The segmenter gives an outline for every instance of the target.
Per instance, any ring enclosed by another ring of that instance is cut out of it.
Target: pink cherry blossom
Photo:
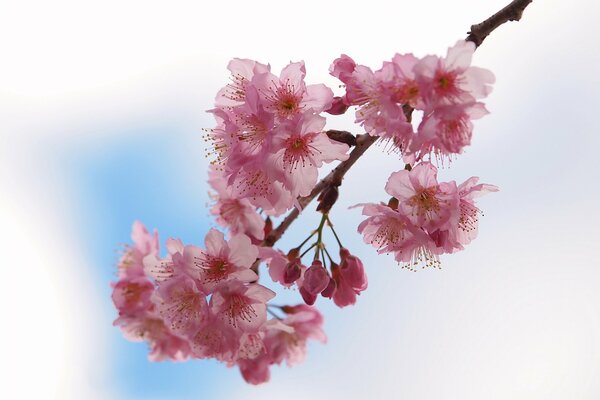
[[[220,225],[228,228],[233,235],[242,233],[260,240],[264,239],[264,228],[265,222],[258,214],[255,209],[247,199],[240,199],[233,197],[227,187],[227,184],[224,178],[218,171],[211,169],[209,173],[209,183],[213,189],[217,192],[215,196],[216,202],[215,206],[211,209],[211,213],[216,216],[216,220]]]
[[[196,358],[214,358],[228,364],[234,364],[239,346],[241,332],[234,329],[226,322],[219,318],[209,310],[206,319],[196,332],[188,336],[192,354]]]
[[[266,109],[276,114],[279,119],[285,119],[292,118],[308,111],[318,114],[330,107],[333,99],[333,92],[323,84],[313,85],[306,85],[304,81],[306,70],[303,62],[291,63],[284,68],[279,77],[267,72],[255,76],[252,82],[258,89],[261,97],[264,100]]]
[[[472,120],[480,118],[488,113],[483,104],[478,102],[451,105],[439,106],[432,112],[426,115],[419,126],[418,133],[410,147],[410,152],[416,155],[419,160],[428,155],[435,158],[440,161],[450,160],[453,155],[460,154],[466,146],[470,145],[473,127]]]
[[[310,305],[314,304],[318,295],[329,286],[330,277],[327,271],[319,260],[315,260],[309,268],[304,273],[302,284],[299,286],[300,292],[306,304]]]
[[[394,253],[395,260],[402,264],[402,268],[413,269],[416,265],[423,264],[427,266],[435,266],[439,265],[438,248],[426,232],[414,225],[406,215],[385,205],[371,204],[363,204],[363,214],[369,217],[359,225],[358,230],[363,236],[365,243],[373,245],[379,253]]]
[[[368,285],[367,277],[364,271],[364,267],[360,259],[353,255],[345,248],[340,248],[340,254],[341,262],[339,266],[336,265],[332,266],[332,274],[336,284],[333,294],[333,298],[334,302],[337,306],[342,307],[355,304],[356,300],[356,296],[366,289]]]
[[[164,258],[159,258],[157,255],[151,254],[145,257],[143,261],[145,275],[152,278],[159,283],[171,279],[176,276],[185,275],[185,261],[183,256],[184,252],[184,244],[178,239],[168,238],[166,244],[168,255]]]
[[[231,280],[217,287],[211,298],[210,303],[211,312],[229,324],[230,326],[243,332],[256,332],[266,320],[266,302],[275,296],[275,293],[263,286],[256,284],[245,285],[241,282],[237,280]]]
[[[452,104],[468,102],[487,96],[491,91],[491,85],[495,80],[494,76],[490,71],[480,68],[470,66],[472,56],[475,49],[474,43],[460,40],[454,46],[449,48],[445,59],[435,56],[426,56],[415,65],[414,70],[424,96],[427,103],[433,106],[440,104]]]
[[[459,228],[457,231],[458,236],[457,241],[463,245],[467,245],[477,236],[478,228],[478,222],[479,216],[483,213],[475,206],[475,199],[490,192],[495,192],[499,190],[496,186],[488,184],[478,184],[479,177],[472,177],[458,186],[458,191],[460,199],[460,215],[458,223]]]
[[[151,235],[140,221],[134,221],[132,228],[131,238],[134,244],[133,246],[126,246],[125,251],[118,263],[119,278],[130,278],[144,276],[144,272],[143,259],[148,255],[158,255],[159,248],[158,235],[157,230]]]
[[[294,197],[308,195],[317,182],[318,176],[318,169],[326,162],[337,160],[343,161],[347,159],[348,145],[331,140],[322,130],[325,124],[325,119],[318,116],[311,116],[298,119],[287,125],[274,140],[274,146],[278,149],[271,158],[276,166],[274,170],[279,172],[277,178],[282,181],[286,189],[290,191]]]
[[[156,317],[149,314],[144,316],[128,317],[119,317],[113,325],[120,326],[127,338],[132,341],[146,341],[150,348],[149,359],[152,361],[161,361],[167,359],[175,361],[182,361],[188,358],[190,354],[190,349],[187,341],[173,334],[164,323],[162,319]]]
[[[156,304],[158,313],[172,332],[182,335],[188,334],[198,329],[207,317],[208,310],[208,306],[206,302],[206,294],[199,290],[195,282],[191,278],[184,276],[180,276],[161,283],[155,293],[154,303]]]
[[[246,163],[242,168],[234,172],[229,178],[228,183],[231,190],[231,195],[236,198],[247,199],[253,206],[261,208],[269,215],[279,215],[291,208],[295,201],[294,197],[289,189],[284,188],[283,184],[275,179],[274,176],[283,176],[284,172],[272,163],[266,168],[266,159]]]
[[[132,316],[151,309],[153,305],[151,301],[151,297],[154,291],[154,284],[145,277],[135,277],[133,278],[125,278],[118,281],[113,287],[112,299],[115,306],[118,310],[120,316]]]
[[[316,340],[324,344],[327,339],[325,334],[322,329],[323,321],[323,317],[316,308],[302,304],[294,306],[286,306],[281,309],[288,314],[281,322],[292,329],[272,329],[267,332],[264,341],[268,352],[274,363],[278,364],[285,360],[289,366],[295,365],[303,361],[306,353],[306,344],[309,339]]]
[[[219,91],[216,97],[216,103],[217,107],[231,107],[242,104],[245,99],[247,88],[250,82],[256,74],[262,74],[270,71],[270,66],[262,64],[253,60],[235,58],[229,62],[227,69],[231,72],[231,83]]]
[[[455,214],[457,209],[458,198],[455,183],[437,184],[437,168],[430,163],[420,163],[410,170],[402,170],[391,174],[385,188],[386,192],[399,200],[398,208],[417,226],[433,231],[439,228]]]
[[[257,275],[250,268],[258,256],[258,250],[246,235],[234,235],[229,241],[225,241],[223,233],[215,229],[210,229],[205,238],[206,251],[191,245],[185,246],[184,257],[188,274],[196,280],[204,293],[209,294],[213,292],[217,286],[229,280],[235,280],[243,282],[250,282],[257,279]]]

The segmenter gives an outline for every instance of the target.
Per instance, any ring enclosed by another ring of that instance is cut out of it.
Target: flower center
[[[246,302],[245,298],[239,295],[232,295],[229,300],[229,306],[226,310],[225,313],[228,318],[230,324],[235,328],[237,328],[240,320],[250,322],[258,316],[256,312],[252,306]]]
[[[437,192],[437,187],[431,187],[427,188],[423,188],[417,191],[418,192],[407,201],[409,205],[416,209],[416,215],[431,218],[433,213],[437,213],[440,209],[439,200],[436,196]]]

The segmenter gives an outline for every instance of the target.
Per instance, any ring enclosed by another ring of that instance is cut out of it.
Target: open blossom
[[[204,293],[209,294],[213,292],[217,286],[227,281],[233,280],[241,282],[250,282],[257,279],[256,273],[249,268],[258,256],[258,248],[253,245],[248,237],[242,234],[233,236],[230,240],[226,241],[223,234],[215,229],[210,229],[205,238],[206,250],[190,245],[186,246],[184,253],[187,273],[197,281],[199,286]]]
[[[213,294],[210,301],[211,312],[234,328],[246,332],[256,332],[266,320],[266,302],[276,295],[269,289],[258,284],[253,284],[245,285],[236,280],[231,280],[224,284],[219,286]]]
[[[430,163],[420,163],[410,170],[402,170],[391,174],[385,188],[387,193],[395,197],[399,202],[398,208],[417,226],[433,231],[448,221],[456,213],[458,200],[455,183],[437,183],[437,168]]]
[[[118,263],[119,278],[129,277],[130,278],[144,276],[144,272],[143,259],[148,255],[158,255],[159,248],[158,237],[158,233],[150,234],[144,225],[138,221],[134,221],[132,229],[131,238],[134,244],[133,246],[127,246],[124,253]]]
[[[150,348],[149,357],[150,361],[160,361],[168,359],[175,361],[182,361],[188,358],[190,354],[190,349],[187,341],[172,333],[160,317],[149,314],[133,317],[121,317],[114,321],[114,326],[120,326],[126,338],[132,341],[143,341],[147,342]]]
[[[291,193],[295,197],[308,195],[317,182],[318,176],[318,169],[326,162],[337,160],[343,161],[347,159],[348,145],[331,140],[322,130],[325,124],[325,119],[318,116],[311,116],[291,121],[274,140],[275,153],[271,156],[272,163],[277,167],[272,169],[279,172],[277,177]]]
[[[425,57],[416,64],[414,68],[418,82],[424,90],[422,92],[426,102],[432,105],[443,104],[452,104],[470,102],[487,96],[492,90],[491,85],[495,80],[494,76],[490,71],[480,68],[470,66],[472,57],[475,50],[475,43],[459,40],[454,46],[449,48],[445,58],[430,55]]]
[[[373,204],[363,204],[363,214],[368,217],[358,226],[358,232],[362,234],[365,242],[375,247],[379,253],[394,253],[394,258],[406,268],[411,269],[416,265],[423,263],[429,266],[437,265],[438,261],[435,243],[423,230],[413,224],[407,216],[397,210],[385,205]]]
[[[270,66],[258,62],[253,60],[235,58],[229,62],[227,67],[231,74],[231,83],[226,86],[219,91],[216,97],[216,103],[217,107],[232,107],[242,104],[245,100],[247,87],[255,75],[270,72]]]
[[[211,209],[211,213],[216,216],[216,220],[220,225],[228,228],[232,234],[242,233],[259,240],[264,239],[264,227],[265,223],[256,210],[247,199],[239,199],[231,195],[228,189],[225,179],[215,170],[211,169],[209,173],[209,183],[213,189],[217,192],[215,196],[216,202],[215,206]]]
[[[291,192],[284,187],[283,183],[275,179],[275,176],[280,176],[284,171],[279,171],[274,167],[268,167],[265,158],[248,163],[230,175],[228,182],[231,188],[232,196],[242,199],[246,199],[254,206],[262,209],[269,215],[279,215],[291,208],[295,200]]]
[[[153,304],[151,301],[151,297],[154,292],[154,286],[151,281],[144,277],[136,277],[132,278],[123,278],[113,285],[112,299],[115,306],[118,310],[120,316],[128,315],[131,316],[144,312],[152,308]]]
[[[477,236],[479,216],[482,214],[475,204],[475,199],[490,192],[495,192],[499,190],[496,186],[488,184],[478,184],[479,177],[472,177],[458,186],[460,215],[458,223],[459,228],[457,232],[458,236],[457,241],[463,245],[467,245]]]
[[[172,332],[182,335],[186,335],[194,331],[203,324],[207,317],[208,307],[206,300],[206,294],[199,290],[194,280],[183,275],[162,283],[155,293],[155,302],[159,314]]]
[[[265,104],[265,108],[275,114],[278,118],[283,119],[292,118],[309,110],[318,114],[330,107],[333,99],[333,92],[323,84],[311,85],[306,85],[304,81],[306,70],[303,62],[290,63],[282,70],[279,77],[269,72],[255,75],[252,82],[257,88],[259,93]]]
[[[385,187],[387,193],[394,197],[390,205],[376,204],[363,204],[363,214],[368,217],[358,226],[358,231],[363,234],[364,240],[377,248],[379,253],[394,253],[395,259],[405,267],[411,269],[420,264],[425,266],[440,267],[439,255],[459,251],[474,238],[476,232],[477,216],[480,212],[472,200],[480,194],[497,190],[495,186],[483,184],[476,185],[478,178],[474,177],[457,187],[454,181],[441,183],[437,181],[437,168],[430,163],[420,163],[410,170],[404,170],[392,173]]]
[[[323,317],[315,308],[306,305],[282,306],[282,310],[288,314],[284,319],[265,325],[262,335],[262,350],[250,358],[239,359],[238,364],[243,377],[248,383],[259,384],[268,381],[270,377],[269,367],[274,364],[280,364],[285,361],[290,366],[295,365],[303,361],[306,353],[307,340],[311,339],[325,343],[326,337],[322,329]]]
[[[483,103],[477,102],[472,103],[454,104],[437,107],[434,111],[424,116],[419,127],[418,134],[414,139],[410,146],[409,153],[416,155],[417,159],[422,159],[426,156],[432,156],[439,160],[449,159],[454,155],[462,153],[463,149],[471,143],[473,127],[472,120],[480,118],[488,113]]]

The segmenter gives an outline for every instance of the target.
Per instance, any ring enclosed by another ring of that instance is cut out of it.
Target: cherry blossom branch
[[[466,40],[474,43],[477,47],[482,44],[482,43],[489,34],[501,25],[509,21],[518,21],[521,19],[524,9],[534,0],[515,0],[484,21],[478,24],[472,25],[468,34]]]
[[[298,202],[302,210],[322,192],[329,187],[337,187],[341,185],[344,176],[355,163],[379,137],[363,134],[356,137],[356,145],[349,155],[348,159],[342,162],[332,171],[316,185],[308,196],[298,198]],[[514,0],[514,1],[481,23],[477,24],[471,26],[469,34],[465,40],[473,42],[478,47],[489,34],[501,25],[509,21],[519,21],[524,10],[533,0]],[[271,247],[280,239],[287,229],[299,215],[301,211],[297,208],[293,208],[280,224],[267,235],[261,245]],[[411,109],[405,109],[408,118],[412,111]]]
[[[346,173],[354,164],[378,138],[367,134],[363,134],[356,137],[356,145],[349,155],[348,159],[342,162],[315,186],[309,195],[298,199],[298,202],[303,209],[326,188],[330,186],[340,186],[343,178]],[[266,246],[271,247],[280,239],[283,234],[296,218],[299,216],[300,212],[298,208],[294,208],[284,219],[277,228],[271,231],[263,241],[262,246]]]

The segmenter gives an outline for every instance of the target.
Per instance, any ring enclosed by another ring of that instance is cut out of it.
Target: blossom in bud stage
[[[347,110],[348,106],[341,97],[337,96],[333,98],[333,99],[331,107],[324,111],[332,115],[340,115],[344,114]]]
[[[345,248],[340,248],[340,254],[341,262],[339,266],[332,266],[332,274],[336,284],[333,294],[333,298],[334,302],[337,306],[342,307],[355,304],[356,300],[356,296],[366,289],[368,285],[367,277],[364,271],[364,267],[360,259],[352,254]]]
[[[290,286],[290,283],[286,283],[285,274],[285,270],[289,262],[288,258],[282,253],[269,247],[258,247],[259,254],[259,258],[267,264],[269,274],[272,280],[281,284],[287,287]]]
[[[283,283],[288,285],[293,283],[297,281],[301,276],[305,267],[302,265],[300,260],[297,258],[288,262],[285,267],[283,273]]]
[[[310,305],[314,304],[318,295],[328,287],[330,281],[330,277],[327,271],[319,260],[315,260],[309,268],[305,271],[302,283],[299,287],[299,290],[306,304]]]

